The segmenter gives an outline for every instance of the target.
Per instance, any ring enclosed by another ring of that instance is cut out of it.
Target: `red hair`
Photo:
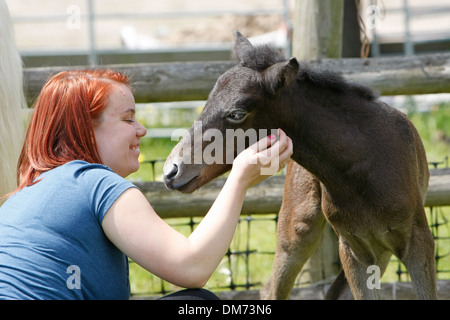
[[[106,69],[101,70],[86,70],[64,71],[52,77],[44,86],[34,105],[34,111],[27,130],[23,147],[19,158],[17,170],[17,179],[18,187],[13,193],[18,191],[37,182],[36,178],[43,173],[73,160],[82,160],[92,163],[102,163],[98,152],[94,134],[94,125],[101,115],[107,104],[113,83],[120,83],[129,86],[129,81],[128,77],[118,72]]]

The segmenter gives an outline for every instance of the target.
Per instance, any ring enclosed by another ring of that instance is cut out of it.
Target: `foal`
[[[238,64],[218,79],[199,118],[203,132],[211,127],[221,131],[224,140],[226,129],[269,129],[282,128],[293,141],[294,149],[291,161],[288,166],[283,201],[279,216],[277,235],[278,239],[272,275],[260,295],[266,299],[287,299],[296,277],[319,243],[326,220],[331,224],[339,239],[339,252],[343,270],[329,290],[327,298],[339,298],[348,283],[355,299],[379,299],[379,290],[367,287],[368,267],[376,265],[383,274],[393,253],[408,269],[419,299],[433,299],[437,298],[434,253],[434,241],[424,212],[424,198],[428,186],[429,174],[425,152],[419,134],[404,114],[378,100],[373,91],[366,87],[348,82],[337,74],[327,70],[314,68],[305,63],[299,64],[294,57],[286,61],[280,53],[268,46],[255,47],[239,33],[235,32],[235,50]],[[230,169],[230,163],[204,163],[188,164],[182,161],[184,150],[194,145],[192,127],[188,136],[183,138],[170,154],[164,168],[166,186],[188,193]],[[209,143],[203,140],[201,147],[205,150]]]

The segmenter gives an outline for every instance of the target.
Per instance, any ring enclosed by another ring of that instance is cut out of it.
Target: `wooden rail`
[[[157,213],[163,218],[204,216],[210,208],[224,184],[226,178],[219,178],[204,186],[198,190],[191,194],[183,194],[177,191],[168,190],[165,186],[163,182],[137,182],[135,183],[145,195]],[[248,190],[241,214],[263,214],[278,213],[281,205],[284,188],[284,176],[278,175],[269,178]],[[430,170],[431,175],[429,189],[426,197],[425,206],[429,207],[434,206],[450,206],[450,168],[448,169],[434,169]]]
[[[324,59],[311,62],[341,73],[347,79],[367,84],[377,90],[383,95],[400,95],[450,92],[450,53],[401,57],[373,58]],[[230,61],[223,61],[219,62],[190,62],[114,65],[106,65],[98,68],[110,68],[123,72],[132,77],[136,102],[154,102],[175,101],[206,100],[210,91],[218,77],[235,64]],[[60,67],[28,68],[24,70],[24,82],[27,100],[30,104],[36,98],[45,82],[50,76],[63,70],[74,69],[85,69],[90,67],[79,67]]]

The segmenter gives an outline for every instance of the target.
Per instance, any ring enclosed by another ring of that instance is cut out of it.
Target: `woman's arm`
[[[134,188],[129,189],[122,194],[109,209],[102,222],[102,226],[108,238],[124,253],[143,267],[161,278],[182,287],[195,288],[204,286],[223,258],[232,240],[235,231],[246,192],[249,187],[263,180],[268,177],[260,174],[262,166],[259,162],[268,163],[270,159],[276,159],[281,164],[287,162],[292,152],[292,141],[281,131],[279,141],[269,149],[265,150],[273,141],[269,137],[258,142],[257,148],[249,148],[243,151],[235,160],[229,177],[210,210],[191,235],[187,238],[165,223],[155,212],[141,192]]]

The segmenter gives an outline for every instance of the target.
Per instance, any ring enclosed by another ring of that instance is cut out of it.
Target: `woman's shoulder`
[[[98,163],[91,163],[81,160],[75,160],[68,162],[63,165],[60,167],[61,169],[68,170],[76,172],[82,172],[87,170],[98,169],[112,171],[110,168],[102,164]]]
[[[89,204],[90,208],[94,208],[95,215],[102,218],[114,201],[127,189],[136,185],[115,173],[108,167],[104,165],[96,163],[91,163],[84,161],[76,160],[67,163],[62,166],[59,182],[73,189],[73,195],[77,194],[84,199],[83,201]]]
[[[102,176],[111,176],[117,178],[118,180],[125,179],[115,173],[108,167],[102,164],[96,163],[91,163],[81,160],[75,160],[67,163],[57,168],[58,174],[67,175],[73,176],[75,179],[93,176],[101,177]]]
[[[115,185],[128,184],[132,184],[132,183],[115,173],[108,167],[102,164],[96,163],[91,163],[80,160],[73,160],[47,172],[43,176],[43,180],[47,180],[48,183],[61,185],[61,183],[66,186],[72,184],[74,187],[79,186],[84,188],[91,187],[98,187],[102,185],[106,187]]]

